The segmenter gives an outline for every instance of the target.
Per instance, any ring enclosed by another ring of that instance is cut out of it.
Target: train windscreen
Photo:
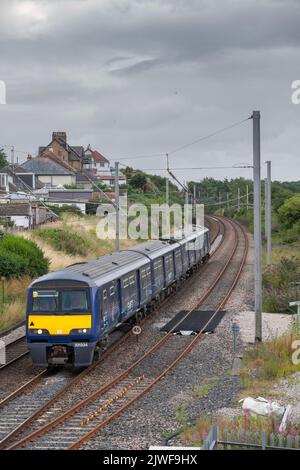
[[[57,290],[51,289],[53,290],[32,290],[32,312],[41,314],[45,313],[60,314],[70,314],[87,312],[89,308],[88,293],[87,289],[69,289]]]

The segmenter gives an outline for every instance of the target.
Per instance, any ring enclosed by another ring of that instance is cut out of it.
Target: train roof
[[[188,241],[208,230],[202,227],[197,227],[197,230],[183,240],[171,242],[170,241],[156,240],[148,241],[120,251],[120,252],[102,256],[87,262],[78,263],[69,266],[62,270],[50,273],[35,280],[31,285],[31,287],[41,282],[60,280],[80,281],[90,286],[102,285],[118,277],[120,277],[128,273],[128,267],[133,271],[149,263],[149,259],[153,259],[173,250],[176,246],[179,247],[184,241]]]
[[[142,254],[148,258],[153,259],[163,255],[171,251],[175,248],[181,246],[176,242],[172,242],[160,240],[155,240],[151,241],[148,241],[137,245],[130,248],[126,249],[127,252],[131,252],[133,251]]]

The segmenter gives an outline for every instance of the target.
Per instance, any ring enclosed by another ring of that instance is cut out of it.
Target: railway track
[[[157,383],[204,337],[202,333],[205,325],[197,336],[191,337],[175,337],[172,330],[161,339],[128,368],[103,387],[99,387],[96,391],[53,419],[45,425],[11,445],[7,448],[14,449],[25,447],[32,449],[76,449],[80,447],[108,424],[119,416],[135,402],[149,391]],[[200,306],[204,306],[214,295],[217,299],[213,317],[224,307],[241,274],[246,258],[248,247],[247,237],[243,229],[235,224],[228,222],[234,230],[234,240],[232,249],[229,256],[212,285],[198,301],[186,316]],[[13,438],[19,435],[15,430],[0,443],[2,448],[6,448]],[[230,276],[225,283],[225,291],[220,294],[221,290],[219,284],[226,274]],[[47,403],[46,409],[52,404],[53,415],[55,415],[55,397]],[[21,431],[27,426],[23,423],[17,431]],[[156,359],[158,350],[160,352],[159,360]],[[216,297],[216,289],[219,291]],[[237,266],[230,268],[233,264]]]
[[[25,335],[9,343],[6,347],[6,363],[0,365],[0,371],[10,366],[15,363],[20,359],[28,355],[29,354],[26,343],[26,339]]]

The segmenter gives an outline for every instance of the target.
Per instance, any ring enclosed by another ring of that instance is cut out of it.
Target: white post
[[[240,189],[238,186],[238,212],[240,209]]]
[[[262,340],[262,250],[261,227],[261,166],[260,143],[260,111],[253,111],[252,117],[253,121],[253,166],[254,188],[254,248],[255,260],[254,264],[255,268],[255,341],[258,342]]]
[[[246,188],[246,208],[248,212],[249,204],[249,188],[247,183]]]

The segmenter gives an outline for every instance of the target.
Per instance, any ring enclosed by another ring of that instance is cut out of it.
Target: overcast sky
[[[7,85],[7,105],[0,105],[0,144],[15,144],[20,159],[27,158],[21,151],[36,154],[39,145],[48,145],[53,130],[67,131],[69,144],[91,146],[112,160],[127,158],[121,161],[140,168],[165,168],[165,158],[160,156],[130,161],[130,156],[159,154],[167,152],[249,116],[254,108],[261,110],[262,160],[272,159],[274,179],[300,180],[299,163],[300,106],[291,102],[291,83],[300,77],[300,0],[293,0],[0,0],[0,77]],[[252,120],[170,156],[170,167],[227,166],[242,162],[252,162]],[[226,169],[177,171],[179,178],[196,180],[206,176],[224,177],[251,176],[251,170]]]

